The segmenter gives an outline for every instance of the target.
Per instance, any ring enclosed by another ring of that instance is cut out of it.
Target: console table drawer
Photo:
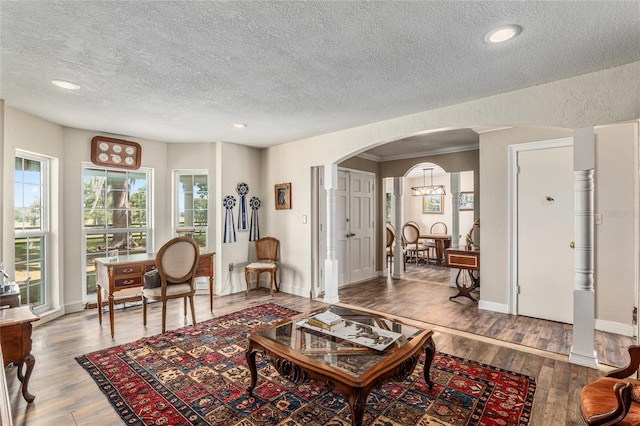
[[[119,276],[135,274],[144,274],[144,264],[140,264],[136,265],[132,264],[130,265],[116,266],[113,268],[114,272],[114,276],[118,277]]]
[[[133,277],[122,278],[118,278],[114,280],[114,287],[117,288],[123,288],[135,286],[142,286],[142,276],[131,276]]]

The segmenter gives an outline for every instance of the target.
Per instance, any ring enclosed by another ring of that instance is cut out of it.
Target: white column
[[[325,262],[325,266],[324,287],[325,291],[324,302],[331,304],[339,302],[338,291],[338,260],[336,257],[336,244],[335,227],[337,176],[337,164],[328,164],[324,166],[324,181],[326,192],[326,220],[327,252]]]
[[[574,129],[574,162],[575,184],[575,275],[573,317],[573,343],[568,360],[572,363],[594,368],[598,368],[598,361],[595,346],[595,303],[594,280],[594,193],[595,141],[593,127]]]
[[[402,239],[402,227],[404,219],[403,204],[403,177],[393,177],[393,194],[392,194],[394,209],[394,213],[393,217],[394,221],[394,225],[396,232],[396,237],[394,241],[393,273],[392,276],[393,279],[401,279],[404,275],[404,271]]]
[[[451,247],[455,248],[459,247],[460,223],[459,203],[460,183],[460,172],[452,172],[450,175],[450,190],[452,197],[452,220],[450,233],[452,237],[451,243]],[[457,274],[459,270],[458,269],[450,268],[450,287],[456,287],[455,283]]]

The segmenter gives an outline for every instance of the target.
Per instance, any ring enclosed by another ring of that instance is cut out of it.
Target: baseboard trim
[[[500,313],[504,313],[508,314],[509,312],[508,306],[509,305],[500,303],[481,300],[480,299],[478,306],[479,309],[491,311]]]
[[[612,333],[629,337],[634,337],[635,333],[635,329],[633,325],[614,322],[596,319],[595,322],[595,329],[600,331]]]

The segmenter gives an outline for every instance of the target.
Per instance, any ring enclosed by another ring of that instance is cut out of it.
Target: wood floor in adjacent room
[[[537,384],[531,425],[580,425],[579,393],[582,386],[606,373],[600,371],[567,363],[567,356],[571,343],[571,327],[563,324],[478,310],[477,305],[467,299],[448,300],[456,291],[442,282],[448,282],[448,270],[441,268],[409,268],[405,279],[396,281],[383,278],[340,288],[340,302],[430,322],[435,330],[434,338],[438,351],[455,355],[535,377]],[[108,314],[100,327],[95,309],[69,315],[34,328],[32,353],[37,358],[29,389],[37,398],[28,406],[21,395],[15,367],[6,368],[14,425],[118,425],[123,423],[92,379],[75,361],[76,356],[160,333],[161,305],[155,304],[150,307],[148,327],[143,328],[141,306],[131,306],[116,312],[115,337],[110,338]],[[315,300],[279,293],[272,299],[266,289],[254,290],[246,298],[243,293],[214,298],[214,311],[209,313],[208,296],[196,296],[197,321],[201,321],[255,305],[271,302],[303,312],[326,305],[319,299]],[[626,347],[632,340],[602,333],[597,336],[598,356],[618,366],[625,363]],[[168,330],[186,325],[182,312],[182,302],[173,301],[167,321]]]

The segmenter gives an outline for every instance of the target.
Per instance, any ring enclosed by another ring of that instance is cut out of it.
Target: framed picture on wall
[[[282,184],[277,184],[274,186],[275,200],[275,204],[276,210],[287,209],[291,209],[291,183],[284,183]]]
[[[469,210],[473,210],[474,208],[474,193],[472,192],[460,192],[459,197],[459,210],[462,211]]]
[[[444,214],[444,195],[424,195],[422,202],[422,210],[423,214]]]

